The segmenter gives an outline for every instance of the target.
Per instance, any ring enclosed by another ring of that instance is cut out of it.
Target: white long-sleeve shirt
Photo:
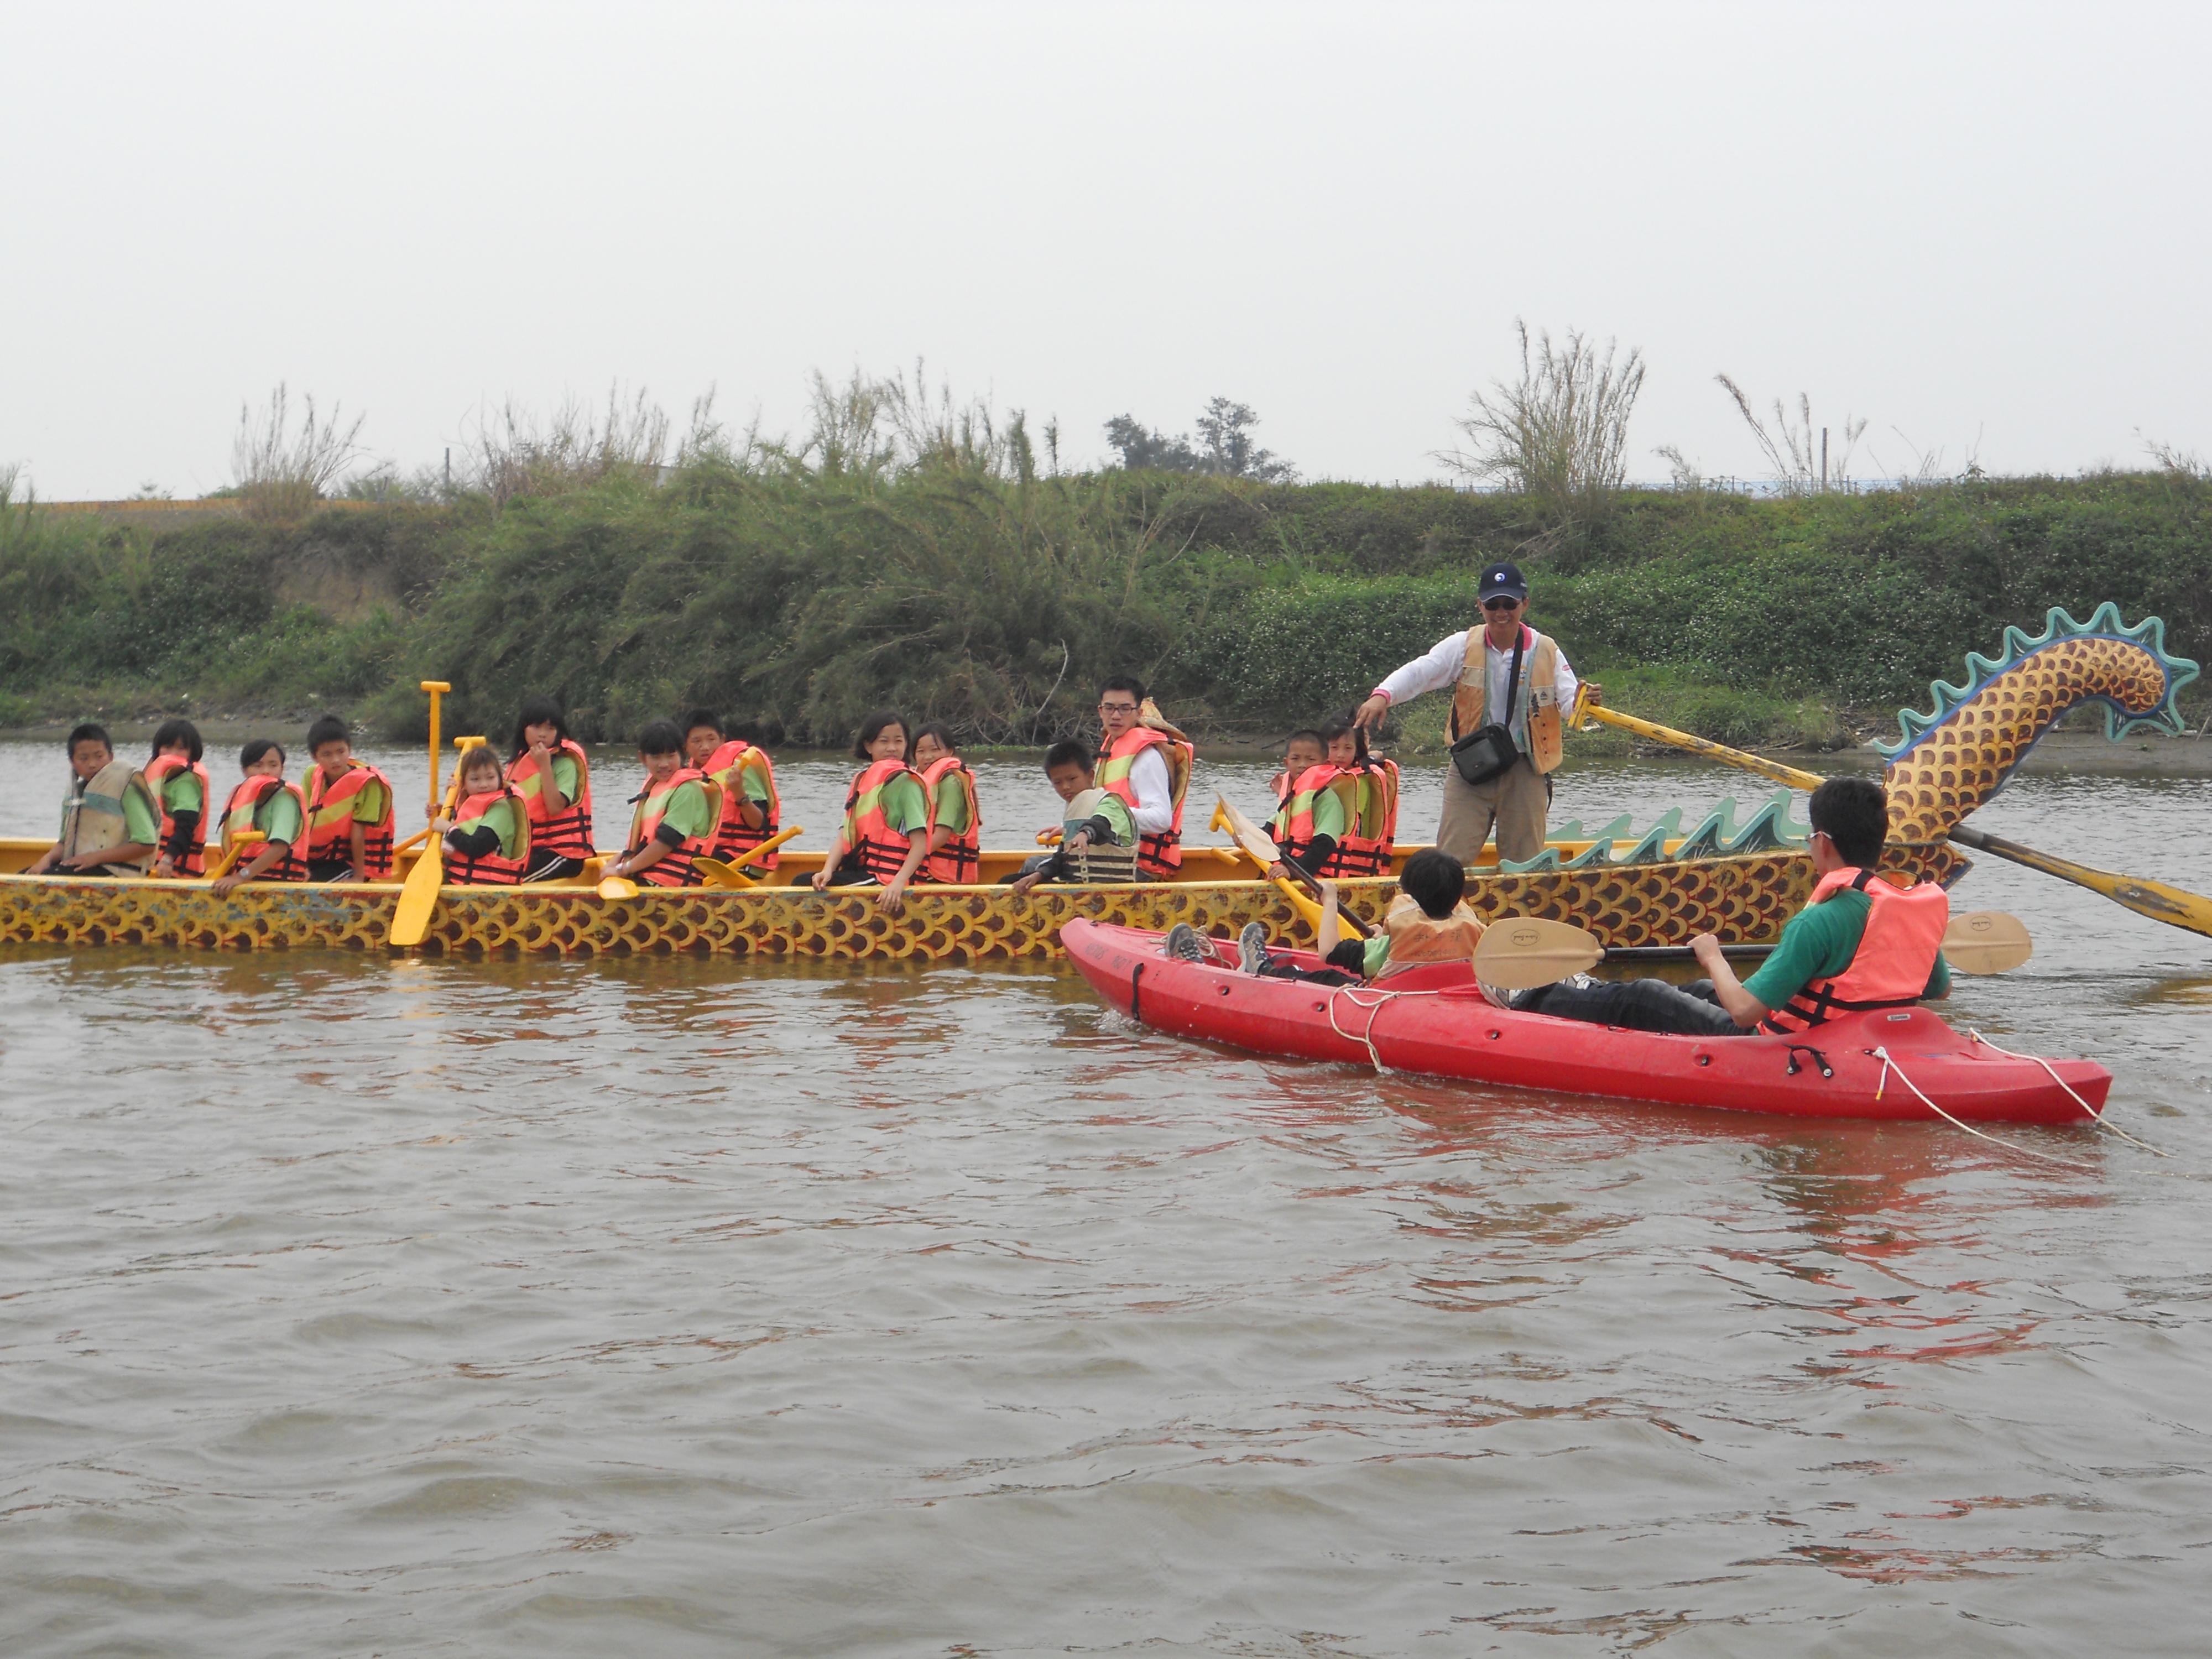
[[[1395,705],[1457,684],[1465,666],[1468,630],[1462,630],[1438,642],[1430,652],[1402,665],[1376,689]],[[1485,718],[1493,722],[1505,705],[1513,653],[1510,646],[1502,652],[1486,639]],[[1559,650],[1554,686],[1563,716],[1572,707],[1579,683],[1563,650]],[[1523,694],[1515,698],[1510,729],[1519,747],[1528,751],[1526,680],[1529,659],[1523,653]]]
[[[1174,805],[1169,770],[1163,752],[1164,745],[1154,744],[1145,748],[1133,762],[1127,781],[1139,799],[1131,814],[1139,834],[1164,834],[1174,825]]]

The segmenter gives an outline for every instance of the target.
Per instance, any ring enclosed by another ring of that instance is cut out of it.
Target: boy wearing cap
[[[1492,726],[1504,728],[1498,743],[1513,758],[1481,781],[1470,782],[1461,769],[1492,771],[1456,752],[1445,773],[1443,809],[1435,845],[1467,863],[1476,861],[1494,826],[1499,858],[1522,861],[1538,856],[1544,845],[1551,792],[1549,774],[1560,763],[1565,714],[1573,706],[1579,683],[1558,643],[1525,624],[1528,588],[1516,565],[1500,562],[1483,570],[1479,592],[1486,623],[1439,641],[1431,651],[1395,670],[1360,707],[1355,718],[1363,727],[1378,727],[1391,706],[1448,686],[1455,688],[1449,735],[1455,746]]]

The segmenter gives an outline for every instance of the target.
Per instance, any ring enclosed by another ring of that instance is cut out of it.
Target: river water
[[[2172,1157],[2076,1132],[2007,1131],[2043,1164],[1940,1126],[1824,1126],[1535,1096],[1236,1054],[1130,1029],[1066,970],[635,961],[424,961],[13,950],[0,971],[0,1650],[11,1654],[649,1654],[1133,1652],[1237,1655],[2202,1652],[2212,1583],[2212,946],[2046,878],[1984,860],[1955,897],[2021,914],[2040,940],[2026,969],[1961,984],[1948,1014],[2013,1046],[2096,1056],[2114,1069],[2113,1117]],[[2054,852],[2212,891],[2205,782],[2026,779],[1976,822]],[[1735,775],[1654,764],[1572,772],[1554,815],[1585,819],[1759,793]],[[0,744],[0,830],[46,830],[58,754]],[[986,818],[1026,830],[1052,816],[1033,763],[985,764]],[[821,844],[848,764],[793,760],[787,794]],[[1409,787],[1408,831],[1433,822],[1435,779]],[[599,793],[610,823],[630,773],[610,756]],[[1266,769],[1224,763],[1210,770],[1256,799]]]

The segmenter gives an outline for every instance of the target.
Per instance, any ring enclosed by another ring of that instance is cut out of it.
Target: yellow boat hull
[[[1310,944],[1309,931],[1276,888],[1263,881],[1189,879],[1131,886],[1044,886],[1019,896],[998,885],[911,889],[897,917],[878,910],[872,888],[814,891],[787,885],[736,890],[644,889],[635,899],[608,900],[586,887],[444,888],[421,948],[432,954],[542,953],[575,957],[688,953],[860,960],[997,961],[1058,957],[1060,927],[1077,917],[1153,930],[1185,921],[1205,933],[1233,933],[1256,920],[1278,940]],[[401,884],[252,884],[219,898],[203,882],[82,879],[0,874],[0,943],[32,945],[127,945],[215,950],[337,949],[385,952]],[[1584,926],[1610,947],[1684,945],[1702,931],[1730,944],[1770,944],[1812,892],[1813,868],[1804,852],[1777,850],[1741,856],[1512,873],[1471,869],[1467,899],[1481,915],[1530,915]],[[1948,884],[1970,864],[1946,843],[1894,848],[1884,867]],[[1378,921],[1395,886],[1381,878],[1341,884],[1346,905],[1368,921]]]

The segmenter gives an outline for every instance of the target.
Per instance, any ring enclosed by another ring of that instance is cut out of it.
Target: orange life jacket
[[[974,884],[980,875],[980,812],[973,774],[957,756],[946,756],[935,762],[921,775],[927,793],[932,850],[926,858],[922,868],[927,880],[946,884]],[[964,830],[939,849],[935,847],[939,799],[948,776],[964,793],[968,816]]]
[[[531,828],[527,807],[519,793],[509,784],[500,790],[471,796],[461,801],[453,812],[453,830],[461,832],[492,828],[483,821],[501,799],[514,802],[516,826],[512,854],[503,843],[499,850],[477,856],[459,852],[447,842],[445,872],[454,881],[462,884],[505,885],[519,884],[528,865],[531,850]]]
[[[202,793],[202,806],[191,844],[184,856],[175,863],[176,872],[182,877],[198,878],[204,872],[204,849],[210,821],[215,816],[210,776],[204,765],[179,756],[165,755],[155,757],[143,770],[161,814],[157,858],[167,853],[176,830],[173,818],[163,797],[163,786],[174,773],[186,769],[198,781]]]
[[[318,765],[309,771],[305,798],[307,818],[303,857],[308,861],[350,861],[354,800],[371,783],[384,787],[384,805],[380,821],[364,826],[362,878],[372,880],[388,879],[392,870],[394,798],[390,781],[377,769],[357,761],[333,783]]]
[[[306,800],[299,787],[277,777],[263,775],[246,778],[234,790],[224,808],[222,844],[227,852],[237,832],[255,828],[255,812],[270,795],[280,791],[290,793],[301,808],[303,825],[306,820]],[[265,881],[303,881],[306,878],[306,866],[298,842],[288,846],[285,855],[254,878]],[[239,873],[260,854],[257,845],[240,854],[233,868]]]
[[[1464,961],[1472,969],[1474,954],[1485,932],[1485,925],[1462,902],[1444,919],[1431,918],[1408,896],[1401,893],[1393,900],[1386,913],[1383,927],[1389,940],[1389,952],[1378,980],[1402,969],[1422,963]]]
[[[552,756],[566,756],[576,763],[578,797],[558,814],[550,812],[537,761],[525,746],[508,769],[508,781],[528,810],[530,842],[533,848],[574,859],[587,859],[593,856],[591,788],[588,761],[582,749],[573,740],[563,738]]]
[[[1345,876],[1370,876],[1388,874],[1392,867],[1399,793],[1399,769],[1395,760],[1370,758],[1346,774],[1357,779],[1354,801],[1348,804],[1346,830],[1333,862]]]
[[[720,820],[720,787],[696,768],[682,767],[664,784],[656,786],[649,782],[639,799],[625,856],[643,849],[654,836],[677,790],[686,783],[699,783],[705,791],[715,820]],[[637,878],[648,884],[665,887],[698,886],[700,878],[693,860],[708,854],[714,838],[713,823],[705,836],[690,836],[650,866],[637,872]]]
[[[708,759],[703,770],[723,788],[723,811],[713,855],[722,860],[736,860],[778,833],[780,803],[772,763],[767,752],[738,738],[722,744]],[[747,799],[743,788],[743,773],[757,770],[768,791],[763,823],[757,829],[745,822],[738,808]],[[754,869],[772,871],[777,867],[781,854],[773,851],[755,862]]]
[[[1360,775],[1356,769],[1345,769],[1326,762],[1301,773],[1280,815],[1284,828],[1277,838],[1279,849],[1315,876],[1332,878],[1355,873],[1346,863],[1341,840],[1328,857],[1316,862],[1308,856],[1316,838],[1315,808],[1324,794],[1334,794],[1341,804],[1347,831],[1358,824]],[[1356,873],[1371,873],[1364,865]]]
[[[1860,943],[1845,970],[1832,978],[1813,981],[1760,1023],[1759,1030],[1784,1036],[1821,1024],[1838,1014],[1912,1006],[1921,1000],[1933,971],[1948,918],[1948,896],[1939,884],[1926,881],[1906,890],[1868,871],[1848,867],[1829,873],[1816,885],[1811,902],[1821,903],[1847,887],[1865,892],[1871,902]]]
[[[1139,833],[1137,866],[1142,873],[1167,874],[1180,867],[1182,860],[1181,841],[1184,802],[1194,751],[1190,744],[1151,727],[1137,726],[1100,750],[1095,782],[1123,801],[1134,814],[1139,799],[1130,781],[1131,770],[1144,750],[1154,744],[1167,744],[1165,757],[1170,784],[1173,817],[1168,831]]]
[[[892,827],[882,810],[882,792],[899,775],[905,774],[922,781],[902,760],[882,760],[872,763],[855,775],[846,802],[843,836],[852,858],[877,882],[887,884],[898,875],[910,850],[909,833]]]

